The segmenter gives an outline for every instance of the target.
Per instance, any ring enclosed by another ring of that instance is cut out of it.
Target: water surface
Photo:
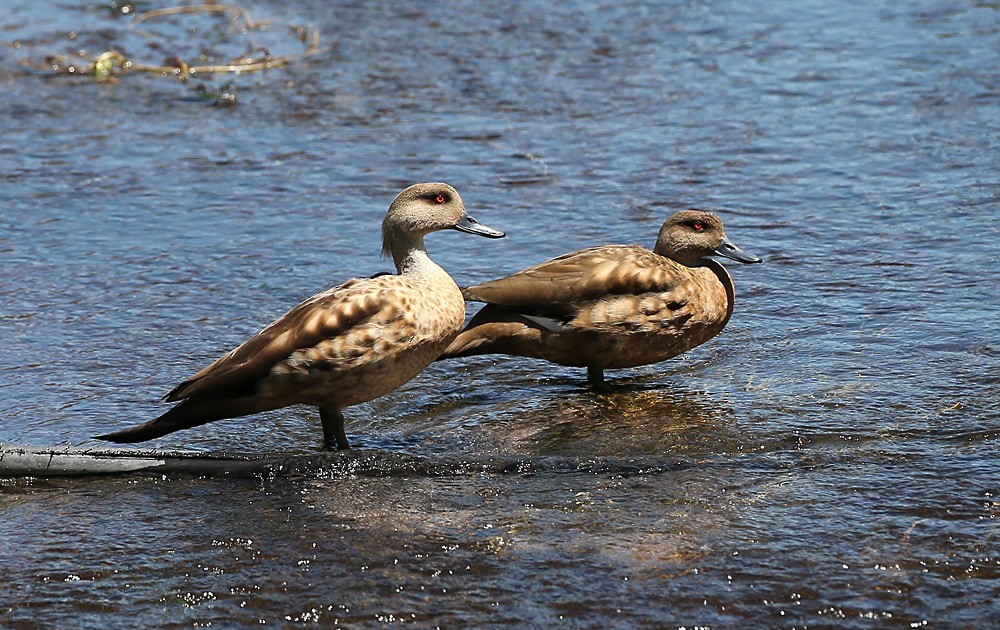
[[[0,481],[0,625],[175,626],[291,623],[562,626],[985,627],[999,618],[1000,332],[996,280],[1000,271],[1000,7],[988,2],[526,2],[261,2],[245,4],[255,18],[276,22],[266,33],[235,33],[206,17],[162,22],[140,35],[105,5],[66,2],[41,12],[31,2],[11,2],[2,20],[0,151],[0,441],[10,444],[97,446],[89,437],[155,416],[163,393],[302,299],[349,277],[380,272],[378,223],[393,196],[406,184],[436,179],[456,185],[474,217],[509,233],[503,242],[439,233],[427,239],[432,256],[466,285],[581,247],[610,242],[651,244],[665,215],[690,206],[716,210],[736,244],[765,258],[764,266],[730,266],[739,296],[732,321],[719,337],[675,361],[609,374],[617,388],[607,395],[589,393],[582,371],[529,360],[488,357],[440,363],[390,396],[348,410],[348,435],[376,465],[248,478],[133,477]],[[249,41],[287,55],[302,48],[282,27],[291,23],[318,28],[325,52],[277,71],[189,80],[132,75],[113,85],[54,75],[31,65],[53,54],[92,57],[112,47],[159,64],[167,55],[240,54]],[[220,422],[158,439],[161,448],[309,456],[322,450],[316,410],[292,407],[251,419]],[[217,106],[221,91],[235,94],[236,106]],[[507,457],[524,465],[490,466]]]

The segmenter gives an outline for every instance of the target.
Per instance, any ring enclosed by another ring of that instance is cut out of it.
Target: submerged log
[[[45,477],[84,476],[129,473],[162,474],[176,473],[215,476],[227,474],[243,474],[266,471],[269,467],[267,457],[254,455],[234,455],[148,449],[49,447],[0,444],[0,477],[15,477],[20,476]]]
[[[648,457],[632,458],[610,457],[585,458],[550,456],[425,456],[389,451],[356,449],[293,455],[283,454],[236,454],[127,448],[43,447],[0,443],[0,477],[77,477],[118,474],[223,477],[268,477],[299,474],[333,478],[362,476],[373,477],[437,477],[476,474],[531,474],[546,471],[575,472],[621,476],[657,474],[706,465],[672,458]]]

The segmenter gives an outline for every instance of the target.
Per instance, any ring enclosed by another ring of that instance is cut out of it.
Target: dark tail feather
[[[119,431],[99,436],[95,438],[120,443],[137,443],[160,437],[178,430],[194,427],[217,420],[243,416],[275,408],[282,405],[270,405],[264,400],[254,397],[200,401],[185,400],[154,420]]]
[[[469,323],[442,353],[436,360],[441,360],[487,354],[507,354],[519,356],[536,356],[519,350],[523,345],[532,346],[540,343],[541,332],[537,323],[523,315],[488,303],[475,315]]]
[[[501,313],[500,309],[486,303],[476,314],[469,323],[439,356],[434,360],[439,361],[447,359],[471,356],[478,354],[488,354],[492,351],[487,348],[493,341],[483,334],[479,326],[484,323],[488,323],[494,319],[490,316],[493,311]]]
[[[479,334],[479,330],[473,328],[464,330],[442,353],[435,361],[439,361],[447,359],[464,357],[482,354],[489,354],[494,352],[491,346],[492,340]]]

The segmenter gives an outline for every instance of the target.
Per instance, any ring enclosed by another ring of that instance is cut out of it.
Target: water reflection
[[[135,54],[151,44],[102,8],[12,6],[3,17],[0,73],[6,116],[0,118],[4,203],[0,210],[0,441],[41,445],[81,443],[102,429],[155,416],[164,390],[331,281],[381,270],[377,223],[393,193],[411,182],[444,179],[458,186],[471,209],[508,229],[508,241],[487,258],[442,234],[429,239],[432,255],[463,284],[475,284],[573,249],[609,242],[648,244],[669,211],[693,205],[715,209],[769,261],[751,274],[736,269],[737,306],[726,332],[691,353],[648,369],[611,373],[617,390],[597,396],[584,389],[582,372],[522,360],[440,363],[386,399],[356,409],[349,428],[364,449],[336,461],[319,452],[318,419],[300,408],[181,433],[162,447],[266,453],[312,464],[261,477],[22,480],[0,483],[0,625],[71,624],[97,628],[151,620],[166,626],[411,621],[423,626],[883,626],[987,627],[994,622],[997,583],[998,310],[993,282],[997,233],[996,7],[988,3],[905,4],[763,3],[534,3],[527,12],[467,1],[447,7],[462,19],[442,22],[441,11],[391,1],[341,4],[261,0],[253,17],[316,24],[331,47],[327,56],[274,72],[229,78],[238,105],[219,109],[200,96],[226,87],[212,78],[180,83],[133,76],[118,86],[42,76],[19,61],[123,42]],[[237,56],[224,36],[210,49]]]
[[[660,454],[693,455],[730,451],[738,448],[740,440],[733,426],[733,414],[723,404],[711,400],[710,395],[696,394],[675,382],[668,382],[642,388],[618,385],[612,393],[604,394],[580,393],[567,395],[563,391],[558,398],[534,402],[528,410],[516,408],[501,412],[489,428],[498,424],[509,431],[507,440],[519,443],[531,453],[578,456],[599,453],[618,455]]]

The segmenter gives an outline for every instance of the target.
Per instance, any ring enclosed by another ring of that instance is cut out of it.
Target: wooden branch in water
[[[147,20],[165,16],[203,12],[224,13],[229,13],[234,20],[239,17],[244,18],[248,25],[253,24],[245,10],[238,7],[227,5],[216,5],[199,5],[176,7],[168,7],[146,11],[138,15],[134,19],[133,24],[137,24]]]
[[[378,477],[434,477],[491,474],[536,474],[546,471],[570,471],[612,475],[659,475],[713,464],[659,457],[645,458],[530,456],[478,456],[418,455],[387,451],[356,449],[291,455],[258,453],[240,454],[208,453],[141,448],[83,448],[79,447],[12,445],[0,443],[0,479],[23,477],[43,478],[112,475],[190,475],[202,477],[274,477],[284,475],[304,475],[338,478],[365,476]]]
[[[140,72],[178,77],[182,81],[195,74],[219,74],[252,72],[281,67],[321,52],[319,30],[290,25],[298,34],[298,38],[306,47],[303,52],[296,54],[273,56],[265,52],[263,57],[257,58],[245,56],[227,63],[199,65],[191,65],[179,58],[172,58],[165,64],[145,64],[128,58],[116,50],[109,50],[101,54],[83,69],[71,63],[64,63],[64,57],[55,55],[48,58],[48,69],[62,68],[60,72],[67,74],[92,76],[99,82],[116,82],[120,75],[131,72]],[[135,17],[133,25],[152,19],[165,16],[203,12],[229,14],[233,21],[242,19],[244,28],[251,30],[267,22],[254,22],[243,8],[226,5],[195,5],[184,7],[173,7],[151,10]]]
[[[39,478],[88,476],[114,474],[152,474],[156,475],[178,473],[210,476],[256,472],[267,469],[265,458],[258,455],[233,455],[141,449],[51,447],[8,445],[0,443],[0,477],[22,477],[26,476]]]

